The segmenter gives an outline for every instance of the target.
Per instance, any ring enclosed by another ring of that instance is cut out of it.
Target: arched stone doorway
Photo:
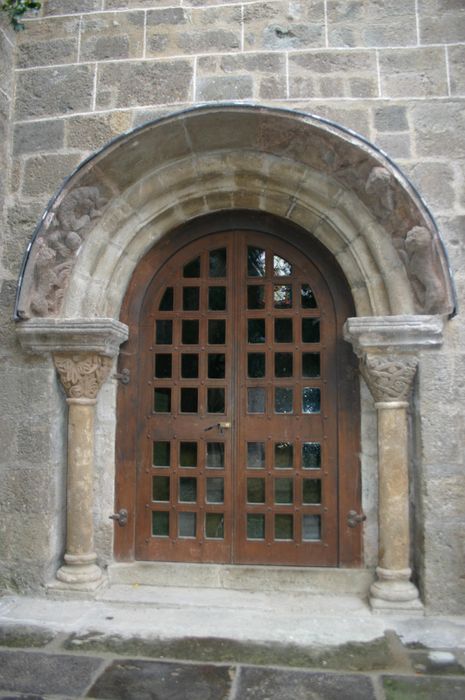
[[[51,352],[68,398],[69,409],[68,486],[68,526],[66,562],[57,575],[65,587],[93,588],[102,582],[92,543],[93,409],[100,386],[110,372],[111,358],[127,335],[127,327],[117,321],[123,298],[139,259],[158,241],[169,240],[169,233],[185,222],[213,212],[243,209],[276,215],[309,231],[336,258],[350,287],[357,315],[346,322],[346,336],[361,359],[361,370],[374,397],[378,415],[379,529],[378,582],[372,587],[373,605],[400,608],[418,607],[418,593],[410,579],[408,505],[407,408],[420,350],[441,344],[442,318],[454,311],[454,297],[446,257],[432,217],[410,184],[386,157],[356,135],[323,120],[295,112],[243,106],[213,106],[188,111],[156,121],[118,139],[87,161],[69,178],[43,216],[25,260],[16,309],[19,336],[24,347],[34,352]],[[114,394],[103,409],[114,431],[115,411]]]

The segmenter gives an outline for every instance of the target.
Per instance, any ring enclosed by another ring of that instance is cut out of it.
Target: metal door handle
[[[354,528],[359,524],[365,521],[366,519],[366,515],[362,513],[358,514],[357,513],[356,511],[352,510],[348,512],[347,517],[347,524],[350,528]]]
[[[224,429],[228,429],[232,427],[230,422],[218,422],[206,428],[205,427],[205,431],[208,431],[216,428],[220,430],[222,433]]]
[[[126,525],[128,520],[128,512],[127,510],[123,508],[118,511],[118,513],[114,513],[108,517],[111,519],[117,521],[118,523],[121,527]]]

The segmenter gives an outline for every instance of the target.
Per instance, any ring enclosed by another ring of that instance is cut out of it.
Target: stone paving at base
[[[89,633],[68,635],[25,625],[1,625],[0,630],[0,698],[12,700],[69,700],[73,698],[93,698],[97,700],[465,700],[465,655],[463,650],[433,650],[403,645],[396,633],[389,631],[381,638],[368,643],[352,643],[333,648],[295,647],[291,645],[244,643],[218,639],[151,640],[140,637],[128,638]]]

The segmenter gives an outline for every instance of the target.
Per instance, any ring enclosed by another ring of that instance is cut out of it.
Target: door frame
[[[257,231],[286,240],[310,259],[327,281],[334,303],[337,330],[336,347],[337,384],[340,389],[338,407],[338,525],[339,533],[338,566],[348,568],[362,565],[362,527],[348,527],[347,515],[350,510],[361,511],[360,433],[360,405],[357,361],[350,345],[343,339],[343,326],[347,318],[355,315],[354,302],[347,282],[334,256],[309,233],[300,227],[276,216],[253,211],[233,210],[204,216],[183,224],[164,237],[138,263],[126,292],[119,319],[129,327],[129,339],[121,348],[118,363],[118,372],[128,371],[132,381],[119,385],[117,402],[115,501],[115,513],[124,507],[129,513],[126,527],[115,529],[114,556],[116,561],[133,561],[135,557],[135,520],[134,515],[136,491],[137,445],[142,436],[143,426],[137,423],[138,387],[137,381],[139,336],[138,330],[140,310],[148,287],[166,260],[189,243],[210,234],[236,229]]]

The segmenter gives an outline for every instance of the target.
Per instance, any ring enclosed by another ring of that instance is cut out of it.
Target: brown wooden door
[[[346,527],[346,512],[359,509],[358,434],[358,407],[351,352],[341,339],[341,328],[347,314],[347,303],[338,308],[337,297],[343,298],[337,274],[332,289],[320,268],[299,248],[274,235],[251,230],[231,230],[207,235],[191,235],[184,247],[170,242],[154,250],[140,265],[126,300],[122,316],[130,325],[130,340],[119,365],[131,367],[131,384],[119,390],[117,506],[129,508],[129,526],[116,529],[116,552],[119,559],[320,566],[357,565],[360,560],[360,533]]]

